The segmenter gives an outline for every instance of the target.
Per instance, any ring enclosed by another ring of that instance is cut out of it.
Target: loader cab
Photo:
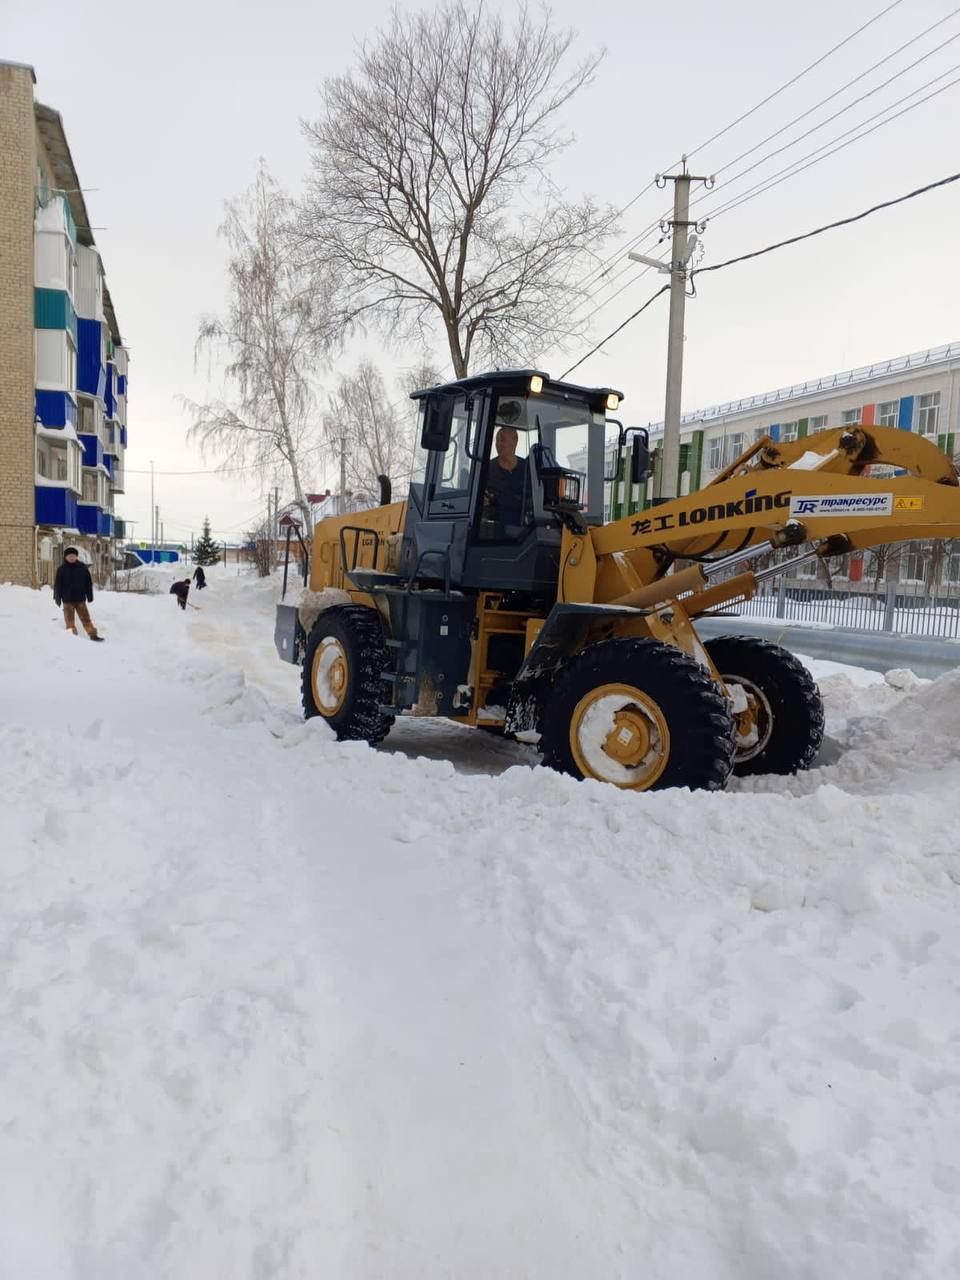
[[[562,528],[603,523],[606,411],[620,404],[620,392],[585,388],[553,381],[537,370],[517,370],[472,377],[414,394],[420,405],[419,452],[408,504],[403,553],[406,572],[422,579],[442,581],[458,589],[516,591],[536,598],[553,599],[557,587]]]

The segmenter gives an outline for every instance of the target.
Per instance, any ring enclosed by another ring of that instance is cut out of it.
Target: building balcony
[[[77,391],[103,400],[105,389],[106,373],[103,342],[104,326],[99,320],[85,318],[81,316],[77,321]]]
[[[97,435],[78,434],[78,438],[84,450],[83,464],[84,468],[97,468],[105,465],[103,444]]]
[[[107,537],[112,535],[112,514],[104,511],[97,506],[80,502],[77,506],[77,527],[80,532],[93,536]]]
[[[77,318],[72,301],[66,291],[52,288],[34,288],[34,324],[36,329],[64,330],[70,333],[75,345],[77,341]]]
[[[49,485],[35,485],[35,518],[37,524],[74,529],[78,529],[78,501],[75,493],[63,486]]]
[[[128,533],[126,526],[127,522],[123,519],[115,516],[113,520],[113,537],[119,540],[126,540]]]
[[[70,392],[59,390],[47,390],[37,389],[35,393],[35,417],[44,427],[58,429],[69,427],[75,429],[77,422],[77,407],[73,396]]]

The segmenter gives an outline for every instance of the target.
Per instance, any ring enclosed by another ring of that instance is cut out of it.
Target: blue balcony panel
[[[77,421],[77,409],[73,398],[69,392],[53,390],[35,390],[35,415],[45,427],[62,428],[68,425],[75,428]]]
[[[111,361],[108,361],[106,367],[105,380],[103,396],[105,407],[105,416],[110,419],[116,417],[116,409],[114,389],[115,367]]]
[[[100,517],[100,535],[106,537],[114,537],[113,521],[114,519],[111,512],[103,511]]]
[[[125,425],[121,425],[120,430],[120,442],[122,447],[126,448],[127,444],[127,428]]]
[[[117,374],[117,395],[125,395],[127,391],[127,375],[123,374]]]
[[[102,358],[102,326],[101,321],[79,317],[77,323],[78,334],[77,369],[77,390],[86,394],[102,398],[105,373]]]
[[[78,439],[84,450],[83,467],[94,468],[103,465],[104,458],[103,447],[97,435],[79,434]]]
[[[35,516],[37,525],[47,525],[60,526],[73,529],[78,527],[78,504],[76,496],[73,492],[61,487],[37,485],[35,489]]]
[[[101,524],[101,510],[97,505],[77,503],[77,528],[84,533],[99,536]]]

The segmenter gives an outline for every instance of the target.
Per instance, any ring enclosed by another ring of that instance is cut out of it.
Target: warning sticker
[[[842,494],[799,496],[792,496],[790,502],[790,516],[805,516],[860,517],[881,515],[888,516],[892,514],[894,507],[894,496],[891,492],[877,494]]]
[[[918,511],[923,509],[924,505],[924,500],[923,496],[915,495],[917,496],[896,496],[894,502],[894,511]]]

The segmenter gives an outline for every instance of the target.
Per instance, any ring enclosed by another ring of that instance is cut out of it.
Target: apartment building
[[[4,516],[0,521],[0,580],[29,585],[51,582],[66,544],[76,545],[100,582],[110,572],[124,529],[115,512],[115,497],[123,492],[127,423],[128,360],[60,114],[34,99],[35,75],[31,66],[0,61],[0,343],[6,356],[0,364],[0,487]]]
[[[678,481],[681,493],[698,490],[754,442],[767,434],[775,441],[790,442],[823,430],[856,423],[887,426],[924,435],[953,457],[960,438],[960,343],[954,343],[877,363],[685,414],[682,419]],[[662,423],[650,425],[651,447],[656,448],[662,436]],[[652,476],[643,499],[649,503],[656,482]]]

